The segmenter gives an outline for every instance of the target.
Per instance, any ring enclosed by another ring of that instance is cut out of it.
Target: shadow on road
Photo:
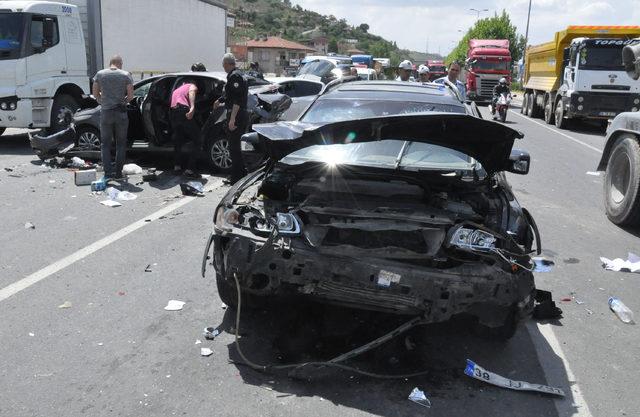
[[[27,134],[16,134],[4,133],[0,138],[0,154],[5,155],[34,155],[33,151],[30,146],[29,139]]]
[[[345,363],[350,366],[376,373],[394,375],[428,370],[426,375],[409,379],[377,379],[360,375],[354,372],[328,368],[316,369],[306,368],[291,378],[286,371],[263,373],[246,366],[233,343],[228,345],[229,355],[245,383],[273,391],[277,397],[294,395],[298,397],[317,396],[343,407],[347,407],[382,416],[413,415],[426,411],[406,398],[415,386],[428,393],[433,405],[428,414],[439,416],[465,415],[470,416],[558,416],[555,402],[560,400],[562,410],[575,409],[563,363],[556,355],[535,326],[522,326],[510,342],[489,341],[471,335],[469,323],[462,320],[456,320],[448,323],[417,327],[372,351]],[[404,322],[406,318],[379,313],[362,312],[338,307],[326,307],[308,303],[291,305],[267,311],[243,311],[241,323],[241,349],[250,360],[261,365],[295,363],[330,359],[376,338]],[[535,393],[512,391],[488,385],[463,375],[467,357],[485,368],[511,379],[545,384],[546,380],[538,355],[544,358],[546,365],[562,374],[554,379],[568,396],[562,400]],[[232,333],[235,321],[235,310],[229,308],[219,329]]]

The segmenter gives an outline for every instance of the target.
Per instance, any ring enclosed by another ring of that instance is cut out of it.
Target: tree
[[[525,38],[521,35],[517,34],[517,27],[511,23],[509,16],[504,9],[499,17],[496,13],[494,17],[478,20],[473,27],[469,29],[453,51],[447,57],[446,62],[458,61],[463,62],[466,58],[468,46],[469,39],[508,39],[510,44],[510,51],[513,63],[519,61],[522,56],[525,44]]]
[[[359,28],[362,32],[367,33],[370,28],[369,24],[363,23],[359,25],[358,30]]]
[[[331,39],[329,43],[328,44],[328,52],[337,53],[338,51],[338,44],[336,40],[337,39]]]

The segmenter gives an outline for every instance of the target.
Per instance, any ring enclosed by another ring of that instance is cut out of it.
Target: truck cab
[[[624,46],[638,43],[640,39],[602,39],[578,38],[572,40],[571,44],[563,50],[563,80],[558,92],[563,101],[565,117],[573,117],[602,119],[606,120],[614,117],[622,111],[637,111],[640,107],[640,83],[635,82],[626,75],[622,61],[622,50]]]
[[[87,62],[84,37],[80,16],[76,6],[67,4],[42,1],[0,1],[0,135],[7,127],[20,128],[48,128],[54,132],[63,128],[64,114],[77,110],[84,95],[89,94],[89,79],[87,75]]]
[[[491,101],[493,94],[493,89],[503,77],[510,81],[511,67],[511,58],[508,40],[489,40],[470,39],[466,63],[466,82],[467,98],[474,101],[483,102],[487,102]]]

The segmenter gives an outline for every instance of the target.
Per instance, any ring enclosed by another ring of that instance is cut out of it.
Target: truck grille
[[[481,97],[489,97],[489,98],[493,96],[493,88],[498,84],[498,80],[496,79],[489,79],[481,78],[478,80],[479,84],[479,92]]]

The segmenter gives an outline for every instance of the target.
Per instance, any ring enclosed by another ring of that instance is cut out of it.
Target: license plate
[[[377,286],[388,287],[393,283],[400,283],[401,275],[388,271],[384,270],[380,270],[377,281]]]

